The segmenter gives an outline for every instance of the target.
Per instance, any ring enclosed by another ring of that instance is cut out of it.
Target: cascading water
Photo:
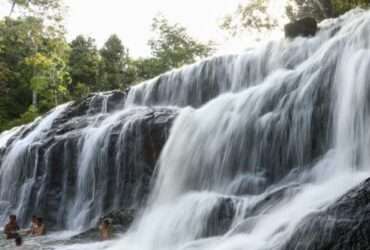
[[[15,142],[9,152],[8,151],[2,160],[0,172],[0,201],[2,201],[2,209],[3,213],[1,213],[0,221],[5,221],[4,215],[10,212],[11,204],[18,204],[15,210],[17,214],[22,214],[22,209],[25,209],[23,202],[27,202],[30,198],[31,191],[30,188],[36,181],[36,175],[37,169],[26,169],[27,164],[32,164],[32,161],[38,162],[38,157],[31,159],[29,150],[31,146],[40,136],[45,131],[51,128],[52,123],[56,117],[61,114],[68,105],[68,104],[58,107],[42,120],[38,120],[34,122],[36,124],[31,124],[32,129],[29,133]],[[18,132],[18,128],[14,132]]]
[[[116,144],[117,151],[124,154],[118,154],[115,160],[114,165],[116,169],[116,178],[109,184],[113,184],[117,188],[113,191],[120,190],[124,191],[122,183],[124,179],[121,166],[122,164],[120,157],[126,154],[132,154],[132,152],[127,152],[119,146],[129,144],[129,136],[135,128],[135,124],[140,123],[147,110],[142,108],[133,108],[128,110],[124,110],[107,117],[98,125],[93,123],[84,130],[79,142],[82,146],[78,163],[79,166],[77,176],[77,189],[75,201],[69,210],[67,224],[68,228],[81,229],[87,228],[90,225],[95,225],[98,221],[99,217],[104,214],[104,206],[105,206],[109,183],[109,173],[110,169],[107,167],[110,163],[109,149],[112,144]],[[123,124],[119,132],[119,140],[114,142],[111,135],[115,133],[113,131],[119,124]],[[120,197],[114,196],[112,203],[112,207],[117,209],[121,206]]]
[[[1,190],[0,202],[1,200],[0,222],[2,226],[11,212],[17,214],[21,225],[26,227],[32,214],[42,215],[54,229],[85,230],[96,224],[99,218],[107,212],[124,207],[133,208],[140,205],[148,191],[151,175],[154,169],[154,165],[166,136],[166,132],[175,116],[176,108],[132,108],[128,110],[122,110],[125,94],[120,92],[96,94],[81,104],[69,104],[59,107],[48,115],[25,127],[6,132],[1,137],[1,142],[4,147],[4,155],[1,159],[0,180]]]
[[[61,229],[85,229],[94,225],[102,214],[116,209],[125,208],[141,209],[140,215],[121,240],[101,245],[74,245],[71,249],[97,249],[108,247],[117,250],[215,250],[320,249],[307,242],[299,242],[302,237],[298,232],[310,229],[309,217],[330,210],[344,194],[370,176],[369,90],[370,68],[370,12],[355,10],[340,18],[322,23],[320,32],[315,37],[273,42],[239,55],[216,57],[166,74],[134,87],[127,93],[114,93],[98,94],[79,104],[69,104],[58,108],[35,123],[0,135],[0,207],[0,223],[8,213],[15,211],[25,225],[33,213],[44,213],[50,223]],[[353,249],[346,247],[326,249]],[[60,249],[70,249],[63,245]]]
[[[159,173],[151,198],[151,202],[142,216],[115,249],[147,250],[200,249],[219,250],[256,249],[284,249],[285,243],[290,239],[300,222],[308,215],[326,208],[347,191],[369,176],[369,148],[370,136],[368,131],[369,121],[369,48],[370,13],[357,14],[351,13],[338,22],[315,38],[295,40],[289,49],[300,43],[299,51],[290,57],[302,59],[296,61],[294,67],[285,67],[280,61],[284,47],[275,54],[271,51],[268,58],[262,59],[265,65],[270,65],[267,60],[277,60],[265,78],[262,73],[252,80],[247,77],[245,87],[234,93],[223,94],[198,109],[187,108],[182,110],[173,127],[169,138],[159,160]],[[207,225],[215,208],[226,198],[234,200],[234,214],[224,233],[212,238],[204,238],[208,231]],[[263,199],[281,189],[290,190],[271,202]],[[160,91],[153,95],[159,100],[171,99],[166,90],[160,98]],[[143,96],[150,96],[154,91],[145,86]],[[253,212],[261,201],[266,203],[261,210]],[[147,98],[142,98],[142,102],[146,103]],[[300,52],[303,56],[295,57]]]

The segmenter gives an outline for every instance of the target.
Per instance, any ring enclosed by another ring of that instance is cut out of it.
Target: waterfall
[[[135,209],[137,216],[127,233],[117,242],[112,243],[111,249],[150,250],[234,250],[316,249],[307,242],[303,248],[296,233],[311,227],[307,218],[325,212],[350,190],[358,186],[370,176],[369,88],[370,66],[370,12],[358,9],[338,18],[321,23],[319,33],[314,37],[270,42],[237,55],[219,56],[169,72],[131,88],[128,92],[115,91],[95,94],[79,102],[63,105],[28,125],[0,134],[0,223],[4,222],[8,213],[16,213],[23,225],[27,225],[32,214],[43,214],[48,223],[58,229],[84,230],[94,226],[102,215],[118,209]]]
[[[217,81],[212,81],[211,94],[216,88],[217,95],[204,105],[198,105],[203,101],[201,93],[207,91],[209,86],[203,87],[191,78],[199,79],[195,70],[201,69],[204,65],[193,66],[164,76],[173,79],[165,86],[161,77],[139,86],[133,93],[138,103],[147,105],[171,103],[181,106],[184,101],[193,106],[182,109],[171,130],[170,136],[163,150],[158,163],[159,171],[149,204],[130,231],[114,249],[160,250],[173,249],[191,250],[283,249],[303,219],[313,213],[324,210],[349,190],[370,176],[369,159],[369,90],[370,14],[357,10],[323,27],[318,36],[310,39],[298,39],[288,44],[284,41],[273,45],[269,44],[261,50],[270,53],[252,52],[258,54],[257,61],[244,61],[243,69],[254,67],[256,73],[242,78],[246,81],[242,85],[238,80],[228,85],[229,76],[235,74],[232,58],[229,71],[220,66],[223,77],[220,81],[227,83],[223,90]],[[227,199],[231,199],[231,218],[228,223],[214,226],[226,226],[225,231],[206,237],[212,229],[212,213]],[[170,91],[170,83],[186,82],[182,93]],[[296,61],[288,63],[286,51],[293,52],[289,55]],[[177,95],[185,96],[187,100],[175,97]],[[196,96],[189,94],[197,88]]]
[[[135,107],[128,109],[123,109],[125,93],[117,91],[93,95],[80,103],[68,104],[60,106],[45,116],[38,119],[32,124],[3,133],[0,137],[3,155],[0,159],[1,166],[0,171],[0,223],[4,224],[9,214],[13,213],[17,215],[22,226],[27,226],[33,214],[43,216],[51,228],[58,229],[85,230],[95,225],[101,216],[115,209],[124,208],[135,209],[140,206],[149,192],[151,179],[158,156],[167,136],[169,128],[177,112],[176,108],[158,108]]]
[[[47,115],[44,119],[35,121],[30,127],[33,127],[30,132],[15,142],[12,147],[7,153],[2,161],[0,172],[0,199],[6,212],[9,208],[6,203],[13,204],[17,204],[16,213],[21,213],[21,210],[25,208],[22,203],[26,201],[30,198],[30,187],[36,180],[36,175],[37,169],[27,169],[25,166],[33,161],[37,162],[39,157],[30,157],[30,151],[29,153],[30,146],[35,142],[38,137],[44,136],[44,132],[50,129],[54,120],[68,105],[68,104],[57,107]],[[19,130],[15,128],[15,131],[8,132],[11,134],[15,133]],[[2,220],[3,222],[5,213],[2,213]]]

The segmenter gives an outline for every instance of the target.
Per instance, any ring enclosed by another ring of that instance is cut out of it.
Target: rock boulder
[[[318,29],[317,23],[315,19],[310,17],[307,17],[291,23],[285,25],[285,36],[288,38],[295,38],[299,36],[307,37],[315,35]]]

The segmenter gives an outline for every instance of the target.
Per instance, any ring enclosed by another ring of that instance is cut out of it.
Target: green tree
[[[343,14],[351,9],[358,7],[369,7],[369,0],[292,0],[287,7],[287,13],[290,19],[297,19],[308,16],[314,17],[318,21],[328,18],[336,17]]]
[[[69,90],[73,96],[78,98],[91,91],[95,91],[99,89],[98,84],[98,76],[100,60],[98,51],[95,45],[95,40],[89,37],[87,38],[79,34],[70,44],[70,53],[68,67],[69,65],[69,73],[72,80]]]
[[[8,0],[11,6],[10,9],[9,16],[11,16],[17,6],[18,7],[26,12],[27,10],[27,15],[36,15],[39,17],[43,16],[45,18],[52,20],[63,18],[61,15],[63,9],[62,0]]]
[[[221,28],[229,33],[234,36],[241,32],[259,31],[259,32],[263,31],[270,30],[278,26],[278,22],[277,18],[270,15],[267,11],[269,7],[270,0],[252,0],[243,6],[241,3],[233,13],[226,16],[221,24]]]
[[[278,21],[278,17],[273,17],[268,13],[268,9],[273,0],[251,0],[245,4],[239,5],[237,9],[233,13],[226,16],[221,24],[221,28],[233,36],[235,36],[241,33],[254,31],[263,32],[273,29],[278,28],[279,24]],[[319,21],[324,20],[322,19],[335,17],[342,14],[351,9],[359,6],[362,7],[369,7],[369,0],[286,0],[286,16],[292,21],[306,17],[312,17]]]
[[[0,59],[3,78],[7,81],[2,84],[6,85],[6,95],[1,98],[2,105],[6,111],[6,119],[18,116],[26,111],[32,102],[32,92],[30,86],[30,78],[24,72],[25,67],[24,66],[26,58],[36,53],[38,49],[43,46],[43,40],[47,40],[43,33],[43,26],[41,21],[35,18],[29,17],[27,18],[15,20],[8,18],[0,22]]]
[[[132,60],[132,61],[129,66],[131,66],[129,72],[131,72],[133,81],[135,83],[144,81],[155,77],[169,70],[168,66],[163,64],[163,60],[162,60],[158,58],[138,58],[140,59]]]
[[[194,63],[195,61],[208,56],[213,52],[213,45],[210,41],[206,44],[200,42],[188,35],[186,29],[177,23],[172,25],[168,21],[167,19],[162,16],[158,16],[153,19],[152,30],[154,34],[154,38],[150,39],[148,43],[151,49],[152,56],[159,61],[158,62],[151,60],[151,62],[156,64],[155,68],[160,67],[157,72],[164,72],[171,69],[180,67],[186,64]]]
[[[30,57],[26,58],[25,62],[27,66],[31,67],[32,76],[30,81],[32,90],[34,94],[33,99],[33,106],[38,107],[37,99],[35,94],[39,94],[43,97],[40,109],[44,111],[50,108],[50,104],[57,105],[64,101],[68,99],[68,86],[70,82],[69,74],[67,70],[65,62],[59,57],[56,54],[52,55],[45,55],[41,53],[37,53]]]
[[[103,47],[100,51],[101,60],[100,75],[100,90],[104,90],[121,89],[126,88],[132,80],[128,73],[129,55],[128,50],[123,46],[122,42],[117,35],[112,35],[106,42]]]
[[[46,29],[50,32],[56,33],[60,35],[64,34],[64,27],[62,22],[64,18],[65,8],[63,4],[63,0],[7,0],[10,4],[10,10],[9,17],[11,17],[16,8],[20,10],[23,16],[31,17],[35,17],[44,21],[45,30]]]
[[[333,17],[333,13],[334,9],[333,10],[332,0],[291,0],[286,7],[287,15],[291,21],[295,20],[300,19],[304,17],[312,17],[319,21],[324,20],[322,19]]]
[[[368,0],[332,0],[331,2],[333,9],[333,15],[336,16],[340,15],[346,12],[351,9],[355,8],[356,7],[369,7],[370,3]]]
[[[29,112],[31,104],[34,104],[35,110],[39,108],[43,112],[49,109],[55,105],[55,97],[52,102],[49,96],[56,96],[47,94],[46,88],[44,91],[34,88],[35,81],[41,78],[40,64],[32,64],[31,61],[41,54],[45,58],[56,58],[63,62],[65,62],[67,45],[63,37],[59,36],[45,28],[43,21],[35,17],[21,17],[16,19],[6,18],[0,21],[0,79],[1,84],[0,111],[0,119],[2,122],[2,127],[6,127],[5,123],[16,119],[20,119],[24,113]],[[55,89],[61,85],[61,82],[56,80],[62,72],[66,73],[65,69],[57,69],[58,74],[49,72],[48,85],[50,87],[56,84]],[[39,102],[35,101],[37,96],[39,96]],[[61,97],[60,91],[58,97]],[[46,76],[45,71],[42,73]],[[60,64],[60,62],[52,65]]]

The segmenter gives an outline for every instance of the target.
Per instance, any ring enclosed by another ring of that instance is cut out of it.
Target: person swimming
[[[111,225],[109,221],[109,220],[105,219],[99,227],[101,240],[109,240],[111,237]]]
[[[17,232],[20,229],[17,223],[17,220],[16,215],[10,215],[9,218],[9,222],[5,225],[4,230],[5,236],[6,234],[6,239],[14,239],[18,236]]]
[[[36,235],[38,225],[37,224],[37,216],[33,215],[32,217],[31,224],[31,228],[25,233],[30,234],[33,236]]]
[[[46,227],[44,223],[43,224],[43,219],[42,217],[38,217],[36,221],[37,228],[36,226],[34,235],[37,236],[41,236],[46,235]]]

